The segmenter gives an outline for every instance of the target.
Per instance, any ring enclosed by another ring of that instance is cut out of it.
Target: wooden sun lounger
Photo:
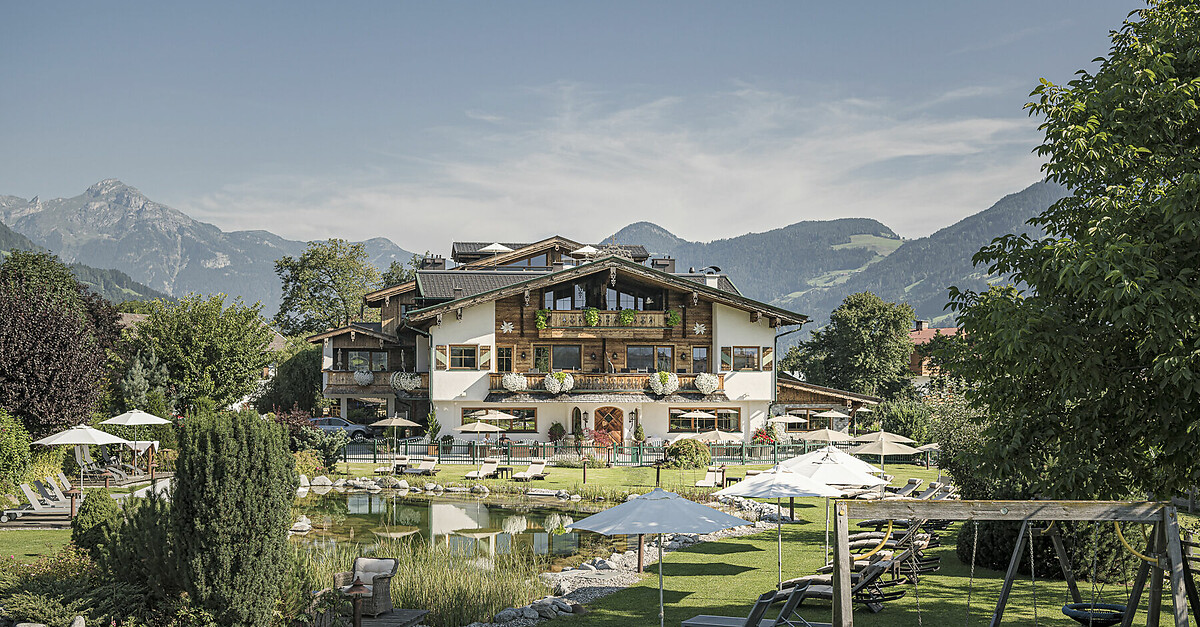
[[[485,479],[494,477],[498,474],[499,459],[495,458],[485,458],[479,469],[474,471],[467,472],[464,479]]]
[[[529,481],[537,479],[544,479],[547,475],[545,469],[547,462],[544,460],[538,460],[530,463],[527,470],[519,472],[513,474],[512,479],[515,481]]]
[[[415,467],[411,467],[404,470],[404,474],[419,475],[426,475],[430,476],[435,475],[440,471],[435,467],[437,462],[433,459],[424,459]]]

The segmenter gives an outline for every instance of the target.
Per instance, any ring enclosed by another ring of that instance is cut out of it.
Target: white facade
[[[509,433],[513,440],[548,440],[548,433],[553,423],[561,423],[571,434],[575,410],[587,413],[582,425],[590,429],[597,410],[614,407],[623,414],[624,439],[632,438],[636,425],[640,423],[648,440],[671,439],[678,435],[669,428],[669,410],[738,410],[742,438],[748,442],[754,430],[765,426],[769,408],[775,397],[775,374],[772,362],[770,369],[731,372],[722,364],[721,353],[723,347],[757,347],[760,369],[774,351],[775,330],[765,316],[753,321],[749,312],[713,303],[713,342],[712,369],[719,370],[724,377],[724,393],[728,400],[717,402],[659,400],[651,394],[588,393],[583,391],[555,397],[535,392],[528,393],[529,403],[507,399],[503,402],[488,402],[490,384],[489,373],[495,371],[496,359],[489,359],[487,369],[463,370],[430,368],[431,346],[479,345],[482,353],[494,354],[496,321],[494,303],[488,302],[463,309],[461,319],[453,314],[443,315],[441,323],[429,327],[430,339],[418,338],[417,369],[429,372],[431,404],[446,435],[462,424],[463,410],[494,409],[501,411],[530,408],[536,409],[536,432]],[[482,436],[455,434],[462,439],[482,439]]]

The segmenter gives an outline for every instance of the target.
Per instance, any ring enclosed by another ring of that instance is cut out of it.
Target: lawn
[[[11,556],[21,562],[30,563],[42,555],[52,553],[70,541],[71,530],[67,529],[35,530],[7,529],[0,531],[0,557]]]

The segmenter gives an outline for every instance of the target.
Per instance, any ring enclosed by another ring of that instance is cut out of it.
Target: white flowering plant
[[[574,386],[574,381],[573,377],[570,373],[562,372],[556,372],[545,375],[544,386],[546,390],[552,394],[558,394],[570,391]]]
[[[397,391],[411,392],[417,389],[421,383],[420,375],[416,373],[396,372],[391,376],[390,383],[392,388]]]
[[[719,388],[720,382],[718,376],[710,373],[698,373],[695,378],[694,384],[697,390],[706,395],[712,394]]]
[[[520,373],[510,372],[504,374],[501,379],[501,385],[507,390],[511,392],[521,392],[526,390],[528,385],[526,377]]]
[[[656,394],[665,396],[673,393],[679,389],[679,381],[677,375],[673,373],[660,371],[651,375],[649,382],[651,390]]]

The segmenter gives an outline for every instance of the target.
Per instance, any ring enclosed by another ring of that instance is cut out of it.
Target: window
[[[733,347],[733,370],[758,370],[759,347]]]
[[[674,367],[673,346],[647,346],[631,345],[627,347],[626,365],[630,370],[659,371],[672,372]]]
[[[544,308],[558,311],[581,310],[587,306],[587,287],[583,284],[578,284],[565,285],[545,290],[543,298]]]
[[[616,288],[607,288],[605,292],[605,308],[609,310],[625,309],[661,311],[663,307],[665,292],[653,289],[646,290],[630,287],[621,287]]]
[[[467,345],[459,346],[453,345],[449,347],[450,369],[474,370],[478,368],[478,345]]]
[[[710,372],[709,367],[709,347],[705,346],[696,346],[692,348],[692,373],[705,373]]]
[[[513,372],[513,354],[514,348],[511,346],[497,346],[496,351],[496,372]]]
[[[335,364],[335,369],[352,371],[361,369],[373,371],[388,371],[387,351],[372,351],[339,349]]]
[[[582,370],[582,345],[535,345],[534,350],[534,367],[541,372],[548,372],[562,370]]]
[[[510,433],[537,433],[536,408],[518,408],[514,409],[505,407],[498,410],[513,416],[513,418],[491,419],[484,421],[499,427]],[[482,415],[488,411],[484,408],[462,408],[462,424],[464,425],[480,421],[475,414]]]
[[[740,410],[727,408],[670,408],[669,414],[668,432],[701,432],[710,431],[714,429],[727,432],[741,432]],[[715,418],[684,418],[683,413],[702,412],[715,416]]]
[[[813,418],[810,411],[801,409],[787,410],[787,415],[796,418],[797,422],[791,422],[785,423],[785,429],[789,432],[803,432],[818,428],[825,428],[827,424],[827,419],[821,419]],[[813,421],[820,421],[826,424],[819,427],[813,427]],[[801,421],[798,419],[804,419],[805,421]]]

